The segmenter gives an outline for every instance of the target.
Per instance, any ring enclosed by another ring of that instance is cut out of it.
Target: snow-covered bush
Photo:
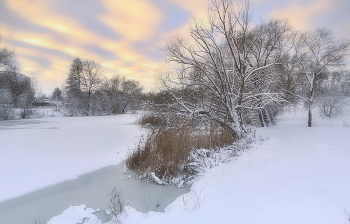
[[[6,89],[0,89],[0,120],[5,120],[10,119],[12,106],[12,99],[10,91]]]
[[[237,156],[239,151],[246,150],[254,140],[253,134],[250,134],[243,138],[239,139],[233,139],[231,133],[214,124],[207,126],[197,126],[193,127],[189,125],[180,125],[173,127],[164,127],[155,129],[148,135],[146,140],[141,139],[136,149],[129,156],[125,162],[127,171],[133,173],[139,177],[153,180],[160,184],[175,184],[180,186],[185,182],[189,183],[200,173],[204,172],[207,168],[211,168],[225,162],[229,161],[232,157]]]

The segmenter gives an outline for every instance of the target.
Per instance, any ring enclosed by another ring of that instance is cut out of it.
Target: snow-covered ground
[[[168,206],[165,213],[155,212],[142,213],[131,207],[125,207],[125,212],[119,217],[123,224],[162,223],[239,223],[243,224],[256,223],[299,223],[313,223],[317,224],[350,223],[350,116],[337,119],[322,119],[315,116],[314,127],[310,128],[306,127],[306,113],[293,115],[285,115],[280,118],[278,124],[272,127],[258,129],[256,134],[264,137],[264,141],[256,143],[254,148],[241,154],[230,162],[209,170],[195,181],[190,192],[181,196]],[[121,145],[127,145],[135,141],[135,137],[141,135],[141,131],[135,126],[126,124],[135,119],[129,115],[118,117],[98,117],[94,130],[89,129],[90,118],[75,118],[70,121],[84,130],[84,134],[78,134],[66,123],[69,118],[41,119],[28,120],[30,128],[16,125],[16,121],[0,122],[0,147],[2,151],[0,176],[2,180],[0,199],[5,199],[22,193],[28,190],[27,181],[32,189],[55,183],[68,176],[72,178],[81,173],[96,169],[102,165],[118,163],[127,152],[117,148]],[[68,207],[62,214],[52,218],[47,224],[68,224],[72,223],[97,224],[102,223],[94,214],[96,208],[90,209],[84,205]],[[47,135],[51,135],[57,130],[57,137],[46,143]],[[127,138],[125,132],[133,132],[136,136]],[[22,143],[34,141],[29,148]],[[120,124],[127,129],[118,132]],[[21,176],[15,178],[8,175],[10,173]],[[107,143],[102,148],[100,141]],[[79,149],[85,148],[84,155]]]
[[[253,150],[245,152],[240,156],[228,163],[210,170],[192,186],[192,191],[179,198],[169,206],[166,213],[149,212],[148,214],[139,213],[132,208],[127,208],[125,216],[121,216],[123,223],[202,223],[235,223],[239,224],[260,223],[278,224],[283,223],[314,224],[350,223],[350,136],[349,117],[341,119],[315,119],[315,127],[310,128],[306,127],[306,113],[300,117],[288,116],[282,117],[276,126],[258,129],[257,133],[266,139]]]
[[[141,211],[146,212],[151,210],[158,211],[163,211],[166,206],[179,196],[189,191],[189,185],[179,189],[175,186],[161,186],[155,183],[150,183],[132,178],[122,172],[123,165],[119,163],[125,158],[129,149],[133,149],[140,139],[141,134],[145,134],[146,130],[135,124],[136,116],[132,115],[115,115],[117,116],[52,118],[25,119],[8,121],[0,121],[0,223],[12,224],[25,223],[44,223],[70,206],[85,204],[90,207],[100,208],[102,212],[94,213],[91,217],[97,216],[103,220],[107,218],[104,214],[104,210],[110,205],[111,193],[113,189],[121,193],[121,197],[125,204],[129,204]],[[87,216],[92,209],[85,210],[83,205],[68,210],[71,223],[73,223],[74,217]],[[66,222],[57,222],[62,224]]]
[[[254,149],[245,152],[228,163],[221,165],[209,170],[193,184],[190,192],[178,198],[167,208],[165,213],[154,212],[142,213],[130,207],[125,208],[126,212],[119,217],[123,224],[162,223],[225,223],[252,224],[261,223],[278,224],[283,223],[348,224],[350,219],[350,116],[340,119],[327,119],[315,118],[314,127],[310,128],[306,127],[306,113],[299,116],[286,115],[280,118],[278,124],[272,127],[258,129],[256,133],[266,139],[256,144]],[[85,224],[96,224],[100,223],[93,215],[94,210],[86,210],[83,205],[79,207],[72,207],[66,210],[63,214],[51,220],[48,224],[63,223],[76,223],[69,221],[68,215],[75,210],[81,210],[74,213],[77,220],[81,220],[86,217]]]
[[[75,117],[45,118],[18,120],[0,121],[0,202],[41,188],[61,182],[68,179],[74,179],[79,175],[111,165],[118,164],[121,160],[125,158],[129,148],[134,148],[140,137],[144,131],[139,126],[134,124],[136,117],[127,113],[127,115],[92,117]]]

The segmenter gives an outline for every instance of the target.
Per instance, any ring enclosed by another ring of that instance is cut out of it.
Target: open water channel
[[[103,222],[107,221],[104,210],[110,206],[111,193],[114,187],[119,192],[123,199],[124,205],[129,205],[142,212],[155,211],[164,211],[164,208],[182,194],[189,192],[189,185],[181,188],[171,185],[160,185],[152,182],[142,181],[129,177],[129,175],[121,172],[121,165],[112,165],[90,173],[79,176],[77,179],[66,181],[13,199],[0,203],[0,223],[13,224],[36,223],[44,223],[54,216],[61,214],[66,209],[72,205],[78,205],[85,204],[87,207],[95,209],[100,208],[101,212],[95,213]]]
[[[132,115],[64,118],[46,118],[9,121],[0,121],[0,224],[27,224],[44,223],[54,216],[59,215],[70,206],[84,204],[88,207],[95,209],[99,208],[101,212],[96,215],[104,221],[104,210],[110,205],[111,193],[114,188],[122,195],[125,204],[133,207],[142,212],[152,211],[161,211],[179,196],[189,191],[190,187],[179,188],[171,185],[161,185],[151,182],[137,180],[122,172],[122,161],[139,140],[147,131],[135,124],[136,117]]]

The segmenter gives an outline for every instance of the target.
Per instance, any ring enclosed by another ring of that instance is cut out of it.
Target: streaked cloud
[[[294,0],[284,8],[276,10],[268,14],[270,18],[288,19],[291,24],[294,28],[304,30],[308,30],[314,28],[314,17],[323,13],[333,7],[332,0],[315,0],[310,2],[306,2]]]
[[[115,31],[122,36],[122,38],[128,41],[144,41],[150,38],[155,34],[158,27],[163,19],[164,15],[156,6],[151,3],[147,1],[141,0],[123,1],[119,1],[101,0],[107,12],[103,14],[98,16],[98,18]]]
[[[7,46],[16,51],[22,72],[29,75],[35,73],[39,84],[45,93],[51,93],[55,87],[63,85],[68,73],[71,62],[75,57],[94,60],[102,65],[107,77],[119,74],[138,80],[149,90],[154,82],[155,72],[161,65],[166,54],[163,50],[166,43],[170,38],[179,34],[189,39],[188,27],[192,17],[203,18],[207,14],[208,0],[130,0],[126,1],[112,0],[78,0],[70,1],[48,0],[2,0],[0,4],[0,35],[2,39],[0,47]],[[350,34],[349,28],[350,20],[348,13],[350,6],[350,1],[335,0],[251,0],[251,9],[257,22],[271,18],[287,18],[296,29],[307,29],[322,26],[332,27],[337,35],[343,37]]]

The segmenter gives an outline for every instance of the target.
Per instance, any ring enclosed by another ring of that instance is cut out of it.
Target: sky
[[[208,0],[0,0],[0,48],[6,47],[16,52],[16,59],[21,73],[35,78],[38,92],[50,95],[56,87],[63,88],[68,74],[71,62],[78,56],[83,60],[93,60],[102,65],[105,77],[110,78],[116,74],[139,81],[146,91],[155,90],[156,71],[163,66],[166,56],[164,48],[168,40],[178,34],[186,37],[188,27],[193,17],[204,18],[208,7]],[[304,31],[322,27],[332,30],[335,37],[339,39],[350,39],[350,0],[250,0],[250,11],[253,17],[253,23],[275,19],[288,19],[291,25],[296,29]]]

